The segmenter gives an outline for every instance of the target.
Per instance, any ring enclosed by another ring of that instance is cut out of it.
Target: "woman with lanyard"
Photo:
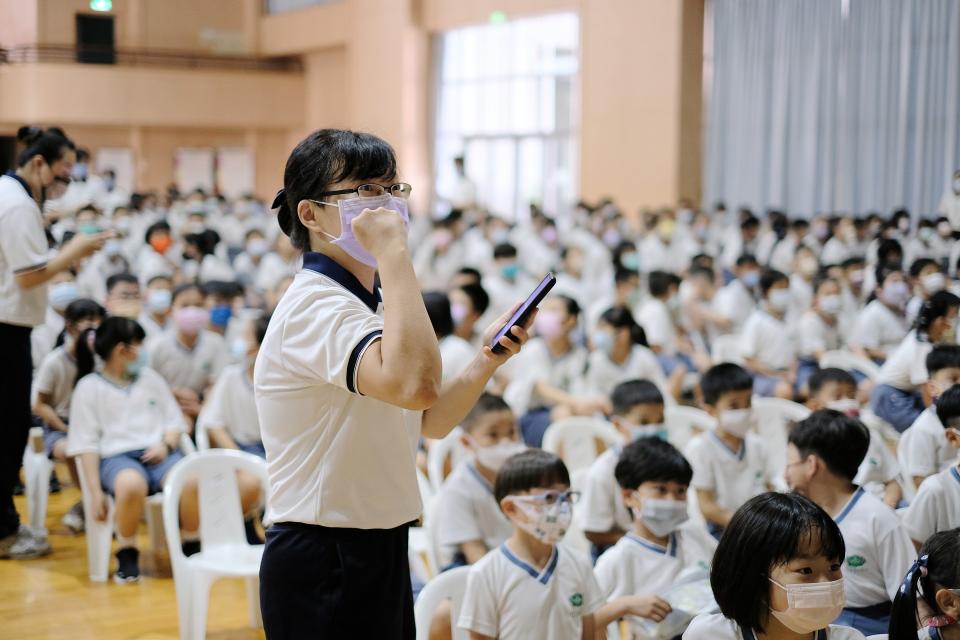
[[[43,323],[47,306],[47,282],[83,258],[101,249],[112,234],[76,235],[51,257],[41,210],[44,200],[60,197],[69,182],[76,155],[74,145],[59,128],[42,129],[23,127],[18,131],[18,141],[25,146],[18,156],[16,170],[0,177],[0,351],[4,360],[0,372],[0,523],[0,558],[29,558],[49,553],[50,547],[43,537],[21,524],[12,498],[31,424],[30,388],[33,368],[30,337],[32,328]]]
[[[518,352],[527,335],[525,328],[513,327],[514,342],[504,336],[500,354],[485,346],[462,373],[440,390],[441,366],[437,340],[423,303],[407,244],[409,184],[397,183],[398,170],[393,148],[373,135],[340,130],[319,130],[306,137],[287,160],[283,188],[274,202],[281,228],[303,255],[303,266],[274,312],[255,365],[254,388],[271,483],[266,520],[270,522],[260,573],[263,623],[268,639],[347,637],[360,629],[388,638],[414,638],[412,595],[408,559],[408,529],[423,513],[414,466],[418,438],[442,438],[467,415],[496,369]],[[511,317],[508,312],[487,331],[485,345]],[[378,271],[383,295],[374,285]]]

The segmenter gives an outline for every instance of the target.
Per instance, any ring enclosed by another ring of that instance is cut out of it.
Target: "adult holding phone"
[[[59,128],[41,129],[23,126],[16,135],[23,148],[17,158],[16,169],[0,177],[0,348],[4,361],[0,369],[0,514],[0,558],[26,559],[49,553],[50,547],[44,538],[21,523],[12,499],[31,423],[30,388],[33,368],[30,337],[33,327],[43,323],[47,306],[47,282],[56,275],[102,247],[111,234],[77,235],[51,257],[41,211],[44,200],[61,196],[69,182],[76,155],[74,145]]]
[[[495,354],[488,344],[518,307],[503,315],[487,332],[483,348],[461,374],[440,389],[441,365],[437,340],[423,303],[407,244],[409,185],[401,182],[394,152],[387,142],[366,133],[327,129],[312,133],[292,151],[285,168],[284,186],[274,202],[280,227],[303,256],[303,267],[274,311],[255,365],[254,386],[271,487],[267,508],[268,531],[260,574],[263,623],[268,639],[339,637],[355,634],[358,624],[384,638],[415,638],[408,557],[407,530],[423,513],[414,466],[419,437],[442,438],[465,417],[498,367],[518,352],[528,336],[524,324],[499,340],[504,352]],[[378,271],[383,295],[373,283]]]

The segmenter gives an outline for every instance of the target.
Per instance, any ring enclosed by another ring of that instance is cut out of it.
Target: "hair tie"
[[[277,193],[272,203],[271,208],[275,209],[279,209],[282,205],[286,203],[286,199],[285,188],[280,188]]]
[[[929,556],[925,554],[914,561],[907,573],[900,588],[900,593],[904,595],[914,590],[918,577],[926,577],[928,574],[928,566]]]

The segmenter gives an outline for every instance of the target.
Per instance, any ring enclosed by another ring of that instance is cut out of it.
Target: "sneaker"
[[[40,557],[50,554],[52,550],[46,539],[35,532],[25,525],[21,525],[16,533],[0,540],[0,559],[28,559]]]
[[[139,551],[135,548],[122,548],[116,554],[118,568],[114,576],[114,581],[119,584],[132,583],[139,582],[140,578],[139,561]]]
[[[82,501],[77,501],[71,508],[61,519],[61,523],[72,532],[76,534],[84,532],[85,526],[83,507]]]
[[[244,528],[247,542],[251,545],[263,545],[264,541],[260,536],[255,525],[254,520],[251,518],[244,521]]]
[[[201,551],[201,545],[200,541],[187,541],[182,543],[182,550],[185,556],[189,557]]]
[[[49,488],[49,494],[57,494],[61,492],[62,488],[61,484],[57,476],[55,471],[52,471],[51,474]]]

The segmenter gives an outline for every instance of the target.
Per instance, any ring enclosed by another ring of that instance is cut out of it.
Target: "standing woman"
[[[407,554],[408,529],[423,513],[414,466],[418,438],[443,438],[471,409],[497,368],[518,352],[527,335],[525,328],[513,328],[514,342],[504,336],[501,355],[484,346],[465,369],[440,391],[441,365],[437,339],[424,306],[407,245],[409,184],[399,182],[395,153],[388,143],[370,134],[327,129],[314,132],[296,146],[285,165],[284,186],[274,202],[280,227],[303,256],[303,266],[274,311],[256,362],[254,376],[255,396],[269,471],[268,530],[260,574],[262,618],[268,639],[333,638],[355,634],[358,628],[385,638],[414,638],[412,594]],[[505,314],[486,333],[485,346],[509,317]],[[378,270],[383,294],[374,284]]]
[[[76,155],[74,145],[59,128],[43,129],[23,127],[17,133],[18,140],[24,147],[18,157],[16,170],[0,177],[0,353],[4,359],[0,371],[0,518],[0,558],[28,558],[49,553],[50,548],[45,539],[21,524],[13,500],[13,492],[18,476],[31,422],[30,386],[33,366],[30,337],[32,328],[43,323],[47,304],[47,282],[82,258],[100,249],[112,233],[78,234],[54,254],[50,253],[41,211],[44,200],[61,196],[69,182]]]

